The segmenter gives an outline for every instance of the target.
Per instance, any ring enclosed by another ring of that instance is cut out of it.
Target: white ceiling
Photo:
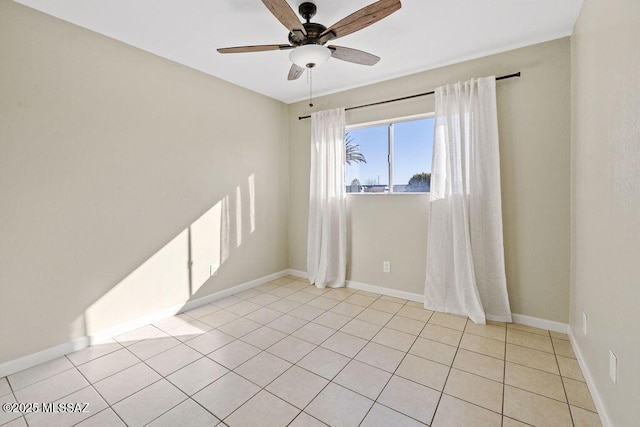
[[[216,52],[217,47],[287,43],[287,31],[259,0],[17,0],[21,3],[59,18],[287,103],[306,99],[309,90],[304,76],[296,81],[287,81],[289,66],[288,51],[277,51],[223,55]],[[401,9],[383,20],[358,32],[336,40],[334,44],[367,51],[383,58],[376,66],[369,67],[332,59],[315,69],[313,78],[314,96],[331,93],[482,56],[570,35],[583,0],[403,0]],[[328,26],[375,0],[313,0],[319,11],[312,21]],[[302,0],[287,0],[295,11]]]

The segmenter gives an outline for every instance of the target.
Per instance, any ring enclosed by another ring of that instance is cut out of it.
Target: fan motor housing
[[[290,32],[288,38],[290,43],[294,46],[299,46],[307,44],[318,44],[317,40],[320,36],[326,29],[326,26],[316,23],[303,23],[304,27],[307,33],[306,37],[300,32]]]

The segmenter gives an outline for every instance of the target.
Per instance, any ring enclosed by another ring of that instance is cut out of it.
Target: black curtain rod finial
[[[368,104],[351,107],[345,108],[345,111],[385,104],[424,96],[434,94],[434,91],[430,91],[428,92],[422,93],[403,97],[394,99],[376,102]],[[521,77],[521,72],[517,72],[512,74],[496,77],[496,81],[507,79],[515,77]],[[299,116],[298,119],[301,120],[310,118],[312,116],[309,115],[305,116]],[[314,105],[309,104],[311,108]]]

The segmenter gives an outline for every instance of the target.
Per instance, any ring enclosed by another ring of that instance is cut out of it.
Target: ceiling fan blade
[[[232,53],[239,53],[256,52],[278,50],[282,50],[291,49],[294,47],[290,45],[282,45],[274,44],[272,45],[257,45],[245,46],[233,47],[221,48],[217,49],[218,52],[223,54]]]
[[[297,79],[304,73],[305,69],[295,64],[292,64],[288,76],[288,80],[295,80]]]
[[[325,30],[320,37],[320,42],[323,43],[333,39],[345,36],[375,23],[401,8],[401,0],[380,0],[359,10],[344,18]]]
[[[337,59],[358,64],[371,66],[376,64],[381,58],[377,56],[360,50],[344,47],[331,45],[327,47],[331,50],[331,56]]]
[[[285,27],[291,31],[300,31],[304,36],[308,35],[302,23],[294,11],[285,0],[262,0],[263,3],[270,11]]]

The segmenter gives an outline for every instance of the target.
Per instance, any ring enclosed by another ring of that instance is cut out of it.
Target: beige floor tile
[[[321,346],[328,349],[352,358],[367,344],[366,340],[340,332],[337,332],[321,344]]]
[[[303,304],[307,303],[315,298],[317,296],[307,292],[300,291],[286,297],[286,299],[289,299],[296,302]]]
[[[235,296],[242,299],[247,300],[261,294],[262,293],[254,289],[249,289],[235,294],[234,296]]]
[[[351,292],[345,289],[334,289],[330,290],[326,293],[322,295],[322,296],[333,299],[339,301],[343,301],[350,297],[354,292]]]
[[[5,423],[9,423],[10,421],[18,419],[19,420],[21,419],[21,415],[19,412],[15,412],[0,410],[0,425],[5,426]],[[10,394],[6,394],[0,398],[0,403],[4,405],[5,404],[12,404],[17,403],[14,396],[11,392]],[[15,421],[18,422],[20,421]]]
[[[576,359],[572,346],[570,342],[565,340],[553,338],[552,340],[554,349],[556,355],[558,355],[570,358]]]
[[[369,308],[367,308],[359,314],[356,318],[360,320],[366,321],[380,326],[384,326],[393,316],[393,314],[387,313]]]
[[[234,341],[234,337],[223,333],[217,330],[213,330],[186,342],[185,344],[203,354],[208,354]]]
[[[235,296],[230,296],[225,298],[212,302],[212,304],[220,308],[225,308],[241,302],[243,301],[242,299]]]
[[[531,368],[506,361],[505,372],[505,383],[512,386],[564,402],[566,402],[566,398],[563,387],[561,377],[557,375]]]
[[[300,303],[290,300],[286,299],[282,299],[266,306],[275,310],[283,313],[287,313],[302,305]],[[288,289],[290,290],[295,292],[295,290]]]
[[[527,332],[536,334],[547,337],[550,336],[550,331],[526,325],[515,323],[511,323],[507,324],[507,329],[510,329]]]
[[[242,337],[241,340],[263,350],[266,349],[282,339],[286,337],[286,334],[266,326],[264,326]]]
[[[382,295],[380,298],[380,300],[395,302],[403,305],[407,303],[409,301],[408,300],[396,297],[394,297],[386,295]]]
[[[454,360],[453,367],[458,369],[500,382],[503,382],[504,376],[504,367],[505,363],[503,360],[473,352],[468,351],[463,349],[459,349]]]
[[[349,358],[340,354],[321,347],[317,347],[296,364],[329,380],[333,379],[344,367],[349,362]]]
[[[549,353],[511,344],[507,344],[506,349],[506,360],[515,363],[559,375],[558,365],[554,354]]]
[[[407,306],[420,308],[424,309],[424,302],[414,301],[409,300],[406,304]]]
[[[462,336],[462,332],[448,328],[435,325],[427,323],[424,328],[420,335],[422,337],[428,339],[457,347],[460,342]]]
[[[297,366],[293,366],[285,372],[265,388],[267,390],[289,403],[301,409],[305,408],[328,383],[329,381],[317,375]]]
[[[557,355],[557,360],[561,376],[565,377],[579,381],[585,382],[585,379],[578,363],[576,359],[566,357]]]
[[[385,327],[378,332],[372,341],[404,352],[408,351],[416,340],[416,336]]]
[[[266,306],[275,302],[282,298],[271,294],[266,293],[262,293],[262,294],[255,296],[247,301],[250,303],[255,304],[261,306]],[[235,311],[230,309],[230,311],[236,312]],[[297,301],[300,302],[305,302],[303,301]],[[256,311],[255,309],[251,311]],[[287,297],[288,298],[291,296]]]
[[[219,424],[219,420],[217,419],[193,400],[189,399],[183,402],[161,416],[148,425],[150,427],[173,427],[177,426],[184,427],[211,426],[215,426]]]
[[[489,324],[485,325],[478,325],[470,321],[466,324],[465,332],[468,333],[505,342],[506,338],[506,328]]]
[[[233,371],[245,378],[262,387],[265,387],[280,375],[292,366],[290,363],[278,357],[266,352],[263,352],[244,363]]]
[[[122,349],[122,345],[114,340],[110,339],[103,343],[97,344],[91,346],[67,355],[67,357],[73,364],[77,366],[113,352]]]
[[[145,425],[188,398],[187,396],[166,380],[163,379],[127,398],[112,406],[112,408],[123,420],[129,426],[140,426]]]
[[[239,316],[226,310],[220,310],[202,317],[198,320],[213,327],[214,328],[218,328],[222,326],[227,323],[239,318]]]
[[[190,396],[204,388],[227,373],[227,369],[207,357],[203,357],[168,376],[167,379],[168,380],[186,394]]]
[[[18,402],[23,403],[52,402],[67,395],[77,391],[89,385],[87,381],[77,369],[70,369],[15,391],[14,396]]]
[[[226,334],[234,337],[239,338],[261,327],[262,325],[258,323],[245,318],[239,318],[228,323],[218,328],[218,330]]]
[[[602,423],[598,414],[594,412],[588,411],[578,407],[570,405],[570,409],[575,427],[601,427]]]
[[[308,406],[305,411],[314,417],[331,426],[343,427],[358,426],[372,406],[373,402],[366,398],[334,383],[330,383]]]
[[[597,411],[586,383],[566,378],[562,378],[567,398],[570,404],[596,413]]]
[[[302,319],[287,315],[282,315],[282,316],[271,322],[266,325],[283,333],[289,334],[295,331],[301,327],[308,323],[308,322]]]
[[[308,304],[305,304],[293,310],[288,313],[289,315],[297,317],[307,321],[311,321],[325,312],[325,310],[312,306]]]
[[[314,323],[309,323],[302,327],[292,334],[294,336],[317,345],[321,344],[323,342],[336,332],[336,331],[330,328]]]
[[[358,305],[364,307],[369,307],[372,303],[376,301],[377,298],[364,295],[357,294],[353,294],[346,299],[344,301],[348,303]]]
[[[426,322],[429,320],[433,313],[432,311],[424,309],[422,305],[414,306],[412,302],[409,302],[396,313],[398,315],[420,321]]]
[[[502,427],[502,416],[497,413],[447,395],[443,395],[434,418],[432,427],[449,427],[472,426],[472,425],[486,427]]]
[[[500,341],[487,338],[467,333],[465,333],[460,343],[460,348],[500,359],[504,359],[505,349],[505,343]]]
[[[337,305],[339,302],[334,299],[329,298],[322,296],[318,296],[318,297],[308,302],[307,305],[317,308],[324,311],[324,310],[328,310],[333,307]]]
[[[313,322],[333,329],[337,330],[343,327],[347,322],[351,321],[351,317],[346,316],[336,313],[328,311],[323,314],[315,319]]]
[[[398,303],[385,300],[378,299],[373,303],[369,306],[369,308],[388,313],[392,314],[396,314],[403,306],[403,304]]]
[[[158,354],[168,350],[181,344],[181,342],[175,338],[163,333],[163,336],[141,340],[126,348],[139,358],[145,360],[150,358]]]
[[[282,287],[278,287],[278,288],[270,290],[267,293],[283,298],[289,295],[296,293],[298,291],[295,289]]]
[[[343,327],[339,331],[367,340],[371,340],[380,330],[381,326],[368,322],[363,321],[358,319],[353,319]]]
[[[371,408],[371,409],[359,427],[387,427],[391,426],[396,427],[418,427],[426,425],[404,415],[398,412],[377,403]]]
[[[561,427],[567,426],[568,427],[572,426],[572,421],[568,405],[559,401],[505,385],[504,410],[504,415],[511,418],[536,426]]]
[[[313,295],[322,295],[327,293],[332,289],[326,288],[316,288],[318,287],[312,285],[302,289],[300,290],[303,292],[309,293]]]
[[[503,393],[503,384],[495,381],[452,368],[448,378],[444,389],[444,393],[499,413],[502,411]]]
[[[271,309],[267,307],[262,308],[244,317],[255,322],[265,325],[277,319],[283,315],[281,312]]]
[[[391,377],[391,373],[379,369],[353,359],[332,381],[373,400],[376,399]]]
[[[213,360],[222,365],[228,369],[232,370],[239,366],[259,353],[260,353],[260,349],[239,340],[237,340],[209,354],[208,357]]]
[[[308,342],[292,336],[288,336],[282,340],[267,349],[267,351],[275,355],[292,363],[296,363],[306,355],[316,348],[316,346]]]
[[[247,380],[232,372],[230,372],[224,376],[191,397],[219,419],[224,419],[239,407],[260,391],[260,388]]]
[[[108,408],[99,412],[76,425],[78,427],[127,427],[123,422],[116,414],[112,409]],[[5,425],[7,426],[2,427],[19,427],[17,426]],[[27,427],[26,423],[22,426]],[[159,427],[159,425],[155,425],[154,427]]]
[[[507,328],[507,342],[513,344],[544,351],[551,353],[553,353],[553,348],[550,336],[545,336],[537,334],[509,328]]]
[[[275,289],[280,286],[274,283],[267,282],[267,283],[261,285],[254,288],[252,288],[256,290],[265,293],[271,290]]]
[[[464,331],[467,321],[466,317],[450,314],[448,313],[434,312],[430,318],[429,323],[458,330],[460,331]]]
[[[411,354],[407,354],[394,374],[437,390],[442,392],[449,372],[449,367]]]
[[[249,301],[243,301],[233,305],[231,307],[227,308],[227,310],[239,316],[244,316],[257,310],[261,308],[262,306],[258,304],[255,304]],[[257,294],[252,298],[260,297],[265,294]]]
[[[425,325],[425,322],[420,321],[413,319],[396,315],[385,325],[385,327],[397,330],[414,335],[419,335]]]
[[[283,277],[278,278],[271,281],[271,283],[282,286],[290,283],[296,280],[295,276],[294,278],[290,277],[283,276]]]
[[[204,334],[214,328],[204,323],[197,320],[191,320],[190,322],[186,323],[175,328],[169,330],[167,333],[180,341],[185,342]]]
[[[452,365],[457,348],[449,345],[434,341],[419,337],[415,342],[409,351],[409,353],[449,366]]]
[[[333,312],[350,317],[354,317],[361,313],[365,308],[354,304],[344,303],[346,302],[342,302],[330,309],[331,312]]]
[[[7,378],[13,390],[15,391],[65,371],[73,368],[73,364],[65,357],[61,357],[48,362],[43,363],[31,368],[9,375]]]
[[[129,346],[141,340],[154,338],[158,336],[166,336],[161,330],[157,328],[152,325],[146,325],[146,326],[130,331],[114,337],[115,340],[119,342],[124,346]]]
[[[325,427],[327,425],[309,415],[302,411],[296,418],[288,427]]]
[[[569,341],[570,339],[568,335],[567,334],[553,331],[549,331],[552,338],[554,338]]]
[[[126,349],[122,349],[79,366],[78,370],[86,377],[89,382],[94,383],[109,376],[136,364],[141,361]]]
[[[95,389],[98,391],[104,400],[111,405],[137,392],[162,378],[162,377],[142,362],[116,374],[106,378],[94,384]]]
[[[405,355],[405,353],[376,343],[370,342],[356,355],[355,359],[384,370],[393,373],[399,365]]]
[[[165,318],[157,322],[153,323],[153,327],[154,326],[165,332],[167,332],[171,329],[176,327],[181,326],[193,320],[190,316],[183,314],[178,314],[173,316]]]
[[[526,424],[508,417],[503,417],[503,427],[526,427],[530,426],[530,424]]]
[[[192,318],[197,319],[204,316],[212,313],[216,311],[220,310],[220,307],[216,307],[215,305],[211,304],[205,304],[201,306],[184,312],[183,314],[185,314]]]
[[[7,379],[5,378],[7,377],[3,377],[1,378],[0,379],[0,397],[5,395],[11,393],[11,389]]]
[[[298,415],[300,411],[290,404],[263,390],[243,405],[225,420],[225,424],[231,427],[260,426],[271,427],[285,427]]]
[[[430,424],[433,418],[441,393],[429,388],[416,383],[394,375],[390,380],[380,396],[378,402],[399,412],[426,424]]]
[[[378,293],[362,290],[356,290],[356,293],[360,295],[363,295],[375,298],[377,299],[378,298],[382,296]]]
[[[188,346],[182,344],[167,351],[157,355],[147,360],[146,363],[152,368],[162,375],[166,376],[203,357],[200,353]]]

